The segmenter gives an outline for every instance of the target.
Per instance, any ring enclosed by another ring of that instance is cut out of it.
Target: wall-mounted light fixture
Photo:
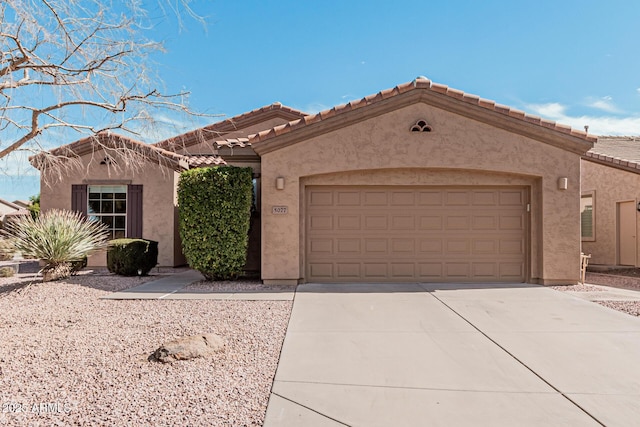
[[[558,179],[558,189],[561,190],[567,190],[568,186],[568,178],[566,177],[562,177]]]
[[[285,185],[285,181],[284,177],[277,177],[276,180],[276,189],[279,190],[283,190]]]

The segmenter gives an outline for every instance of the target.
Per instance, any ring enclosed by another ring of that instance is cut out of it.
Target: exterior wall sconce
[[[558,189],[561,190],[567,190],[568,186],[568,178],[566,177],[562,177],[558,179]]]
[[[284,177],[277,177],[276,180],[276,189],[279,190],[283,190],[285,186],[285,181]]]

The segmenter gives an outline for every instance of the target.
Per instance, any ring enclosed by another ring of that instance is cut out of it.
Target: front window
[[[581,204],[580,208],[581,222],[581,236],[583,241],[595,241],[595,226],[594,203],[594,195],[595,194],[591,193],[581,195]]]
[[[90,185],[88,188],[88,215],[90,219],[99,221],[105,224],[109,231],[109,239],[125,238],[126,232],[127,185]]]

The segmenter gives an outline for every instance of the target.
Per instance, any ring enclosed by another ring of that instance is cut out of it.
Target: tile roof
[[[593,148],[588,151],[583,157],[585,159],[630,171],[640,173],[640,136],[600,136]]]
[[[384,90],[375,94],[311,115],[293,121],[249,136],[249,142],[256,148],[261,143],[272,138],[312,125],[326,121],[333,118],[398,96],[411,91],[421,90],[440,95],[486,110],[506,116],[528,123],[546,128],[590,142],[595,142],[597,138],[581,130],[572,129],[568,126],[527,114],[522,111],[498,104],[491,100],[484,99],[449,87],[445,85],[435,83],[424,77],[418,77],[414,81],[402,84],[390,89]]]
[[[272,117],[281,117],[287,120],[292,120],[302,118],[308,114],[277,102],[270,105],[265,106],[227,119],[156,143],[155,146],[171,150],[187,147],[215,138],[219,138],[226,133],[238,130],[252,125],[268,119]]]
[[[227,165],[226,161],[221,157],[217,155],[191,155],[187,156],[187,160],[190,167],[194,168],[210,166]]]
[[[147,160],[155,162],[160,161],[165,161],[176,170],[182,168],[186,165],[186,157],[171,151],[164,150],[151,144],[147,144],[128,137],[107,131],[101,132],[94,136],[87,137],[66,145],[61,146],[48,152],[43,152],[29,158],[30,163],[36,168],[41,170],[47,167],[52,156],[59,158],[75,158],[92,152],[97,149],[103,148],[112,149],[130,149],[140,154]]]

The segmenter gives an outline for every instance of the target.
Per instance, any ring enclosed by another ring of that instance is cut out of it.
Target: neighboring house
[[[261,277],[265,283],[294,284],[301,282],[485,282],[576,283],[579,278],[580,231],[580,158],[592,147],[596,137],[421,78],[410,82],[317,114],[310,115],[276,104],[149,146],[110,133],[97,136],[108,149],[94,153],[94,140],[90,138],[54,150],[55,154],[67,154],[81,164],[84,174],[68,173],[52,187],[42,184],[41,205],[43,211],[54,207],[87,211],[113,224],[113,236],[140,236],[160,242],[160,264],[177,266],[183,262],[177,228],[176,186],[180,170],[223,163],[254,167],[260,215],[254,219],[254,233],[260,221],[261,236],[253,236],[251,248],[261,247]],[[115,173],[110,163],[118,163],[117,152],[109,148],[121,144],[138,149],[148,161],[136,172]],[[43,156],[32,159],[46,177],[58,173],[56,167],[47,170]]]
[[[13,201],[14,204],[19,206],[22,208],[27,209],[31,206],[31,202],[29,201],[20,200],[17,200]]]
[[[589,264],[640,266],[637,232],[639,226],[640,194],[640,137],[599,137],[593,148],[582,158],[582,195],[581,199],[582,249],[584,253],[593,255]]]
[[[20,216],[29,214],[28,211],[21,206],[13,202],[5,201],[7,200],[0,199],[0,225],[5,222],[8,218]]]

